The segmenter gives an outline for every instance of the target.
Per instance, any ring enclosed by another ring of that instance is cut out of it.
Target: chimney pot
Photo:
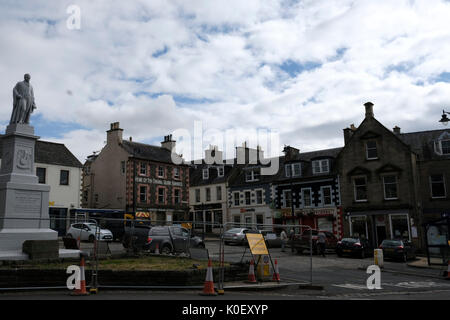
[[[374,115],[373,108],[374,104],[370,102],[366,102],[364,105],[366,110],[366,118],[369,117],[374,117]]]
[[[396,125],[393,129],[393,132],[396,134],[400,134],[401,132],[401,128],[397,126]]]

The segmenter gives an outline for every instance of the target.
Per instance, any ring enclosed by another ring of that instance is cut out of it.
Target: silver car
[[[245,235],[248,233],[260,233],[258,232],[260,231],[246,228],[234,228],[225,232],[223,238],[224,236],[224,243],[227,244],[232,244],[232,243],[236,244],[240,244],[242,245],[246,243],[246,239]]]
[[[72,224],[67,232],[67,237],[78,239],[79,237],[81,241],[85,241],[94,242],[97,233],[97,241],[113,241],[113,235],[111,231],[107,229],[101,229],[99,226],[99,232],[96,232],[96,223],[76,223]]]

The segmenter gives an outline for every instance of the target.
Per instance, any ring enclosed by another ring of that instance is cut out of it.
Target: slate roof
[[[165,163],[173,164],[171,155],[171,151],[162,147],[155,146],[141,143],[126,141],[128,140],[122,140],[121,147],[132,156],[136,158],[153,161]]]
[[[445,159],[450,158],[450,156],[446,155],[441,156],[434,152],[434,142],[445,132],[450,133],[450,129],[442,129],[440,130],[433,130],[418,132],[405,133],[401,133],[398,137],[405,143],[411,147],[412,151],[418,154],[420,160]]]
[[[35,163],[49,164],[81,168],[82,166],[81,162],[76,158],[64,144],[56,143],[45,141],[37,140],[35,147]],[[0,157],[2,156],[3,148],[2,139],[4,135],[0,135]]]
[[[233,165],[224,165],[224,176],[219,178],[217,169],[218,165],[209,165],[204,163],[202,164],[192,164],[190,168],[190,175],[189,173],[190,181],[190,186],[198,186],[214,184],[225,183],[228,179],[232,173]],[[209,168],[209,179],[203,179],[203,169]]]

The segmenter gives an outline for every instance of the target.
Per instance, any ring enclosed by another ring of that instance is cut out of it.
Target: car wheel
[[[95,239],[95,236],[94,235],[90,235],[88,239],[89,242],[93,243]]]
[[[172,250],[171,249],[168,245],[164,245],[161,250],[161,254],[165,254],[166,255],[170,254]]]
[[[72,233],[71,235],[70,233],[65,236],[68,238],[73,238]]]

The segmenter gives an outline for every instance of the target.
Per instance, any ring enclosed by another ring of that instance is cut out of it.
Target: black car
[[[361,258],[365,258],[367,256],[373,255],[373,249],[367,239],[355,238],[344,238],[337,243],[336,252],[339,257],[346,255],[357,256]]]
[[[203,241],[200,237],[191,235],[188,229],[175,226],[155,226],[151,227],[143,226],[132,228],[126,228],[125,233],[124,241],[123,243],[124,247],[129,247],[129,239],[133,239],[133,248],[146,251],[155,252],[157,247],[160,253],[166,254],[171,253],[175,253],[188,252],[189,248],[205,248],[205,245]]]
[[[416,259],[416,250],[410,241],[406,240],[395,239],[393,240],[383,240],[379,248],[383,250],[383,258],[389,258],[406,262],[410,259]]]

